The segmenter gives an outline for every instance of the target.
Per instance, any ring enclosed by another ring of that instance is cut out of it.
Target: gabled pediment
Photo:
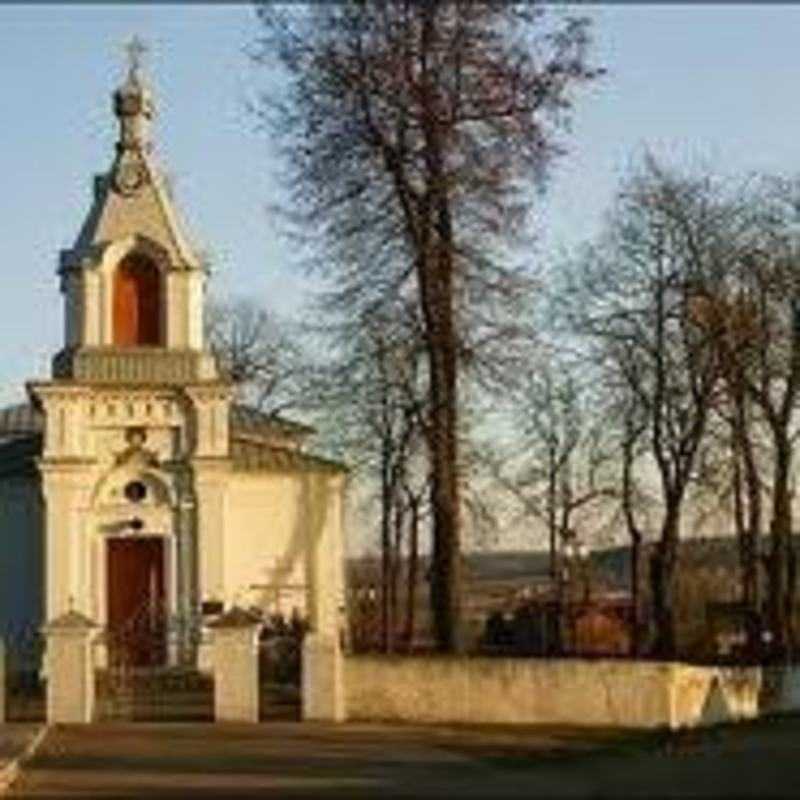
[[[118,158],[109,174],[96,178],[94,199],[73,247],[61,253],[60,270],[80,268],[86,263],[96,263],[103,250],[111,243],[136,237],[165,250],[172,268],[199,269],[203,266],[190,244],[160,172],[147,155],[140,154],[135,157],[141,171],[140,183],[134,191],[121,191],[115,176],[121,168],[134,162]]]

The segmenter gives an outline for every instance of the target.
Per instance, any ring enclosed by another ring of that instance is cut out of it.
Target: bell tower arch
[[[115,347],[150,346],[160,346],[164,343],[162,319],[162,283],[159,269],[147,256],[134,252],[122,259],[115,268],[113,276],[113,335],[112,342]]]

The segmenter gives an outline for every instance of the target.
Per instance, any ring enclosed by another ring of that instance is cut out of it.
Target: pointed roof
[[[72,248],[61,252],[60,271],[96,265],[107,244],[135,236],[147,240],[166,252],[171,268],[202,269],[202,263],[192,247],[173,202],[167,181],[153,157],[149,126],[156,112],[152,91],[140,72],[141,45],[132,46],[131,64],[126,78],[113,94],[113,108],[120,127],[114,162],[108,173],[96,177],[93,202]]]

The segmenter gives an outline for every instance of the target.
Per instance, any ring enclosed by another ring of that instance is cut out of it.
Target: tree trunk
[[[432,414],[431,429],[428,438],[432,467],[431,501],[433,521],[433,561],[431,575],[431,599],[437,645],[441,651],[459,651],[462,647],[460,626],[460,515],[456,419],[455,359],[451,342],[447,347],[432,347],[430,353]]]
[[[791,507],[791,495],[789,485],[790,459],[790,445],[780,437],[775,443],[775,473],[773,481],[773,510],[770,533],[771,543],[769,562],[769,579],[768,612],[769,628],[772,634],[775,652],[782,655],[786,653],[790,643],[790,602],[789,578],[792,518]]]
[[[461,534],[458,441],[458,339],[456,327],[456,289],[454,271],[455,246],[443,157],[443,145],[435,93],[428,74],[428,57],[435,52],[435,16],[442,9],[438,2],[422,6],[421,48],[421,85],[426,113],[422,121],[427,187],[434,216],[435,240],[417,260],[418,274],[428,363],[431,407],[427,435],[431,466],[431,502],[433,522],[433,561],[431,573],[431,601],[437,646],[440,651],[459,652],[463,646],[460,619],[461,592],[460,543]]]
[[[622,450],[622,506],[631,543],[631,586],[630,648],[632,656],[638,656],[642,649],[641,586],[641,555],[643,536],[637,524],[634,509],[634,488],[633,473],[635,446],[640,433],[636,428],[631,418],[626,417],[624,425],[625,433]]]
[[[393,543],[390,576],[390,609],[389,618],[390,622],[389,641],[389,652],[395,650],[400,617],[399,610],[399,589],[402,554],[402,543],[405,520],[405,509],[399,496],[395,492],[394,503],[394,539]]]
[[[390,636],[391,618],[391,601],[390,592],[391,570],[391,514],[392,494],[389,484],[385,482],[382,495],[381,542],[381,591],[380,595],[381,607],[380,623],[381,627],[380,634],[381,649],[385,652],[389,652],[391,648]]]
[[[409,492],[408,496],[410,515],[409,528],[408,555],[407,592],[406,618],[404,636],[408,651],[413,651],[415,632],[416,592],[418,579],[419,565],[419,500]]]
[[[746,396],[739,391],[734,395],[735,415],[733,426],[734,491],[734,515],[740,560],[741,580],[741,598],[744,605],[752,611],[757,613],[759,609],[758,584],[758,543],[761,527],[761,498],[758,472],[748,427]]]
[[[551,445],[548,449],[548,475],[547,508],[549,539],[549,567],[551,580],[556,581],[556,572],[558,568],[558,547],[557,532],[556,509],[556,458],[554,449]]]
[[[641,535],[633,534],[631,545],[631,608],[630,631],[631,636],[630,647],[631,655],[637,657],[641,652],[641,636],[642,630],[640,608],[641,604],[640,594],[641,541]]]
[[[676,652],[675,621],[676,581],[675,571],[680,519],[678,505],[669,504],[666,510],[661,536],[651,560],[650,578],[652,590],[653,620],[655,631],[653,654],[662,659],[673,659]]]

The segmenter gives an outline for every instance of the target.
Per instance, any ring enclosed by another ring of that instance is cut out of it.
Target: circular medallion
[[[117,169],[115,176],[115,184],[117,188],[122,194],[129,195],[135,192],[144,183],[144,176],[143,167],[136,162],[128,161],[120,164]]]

